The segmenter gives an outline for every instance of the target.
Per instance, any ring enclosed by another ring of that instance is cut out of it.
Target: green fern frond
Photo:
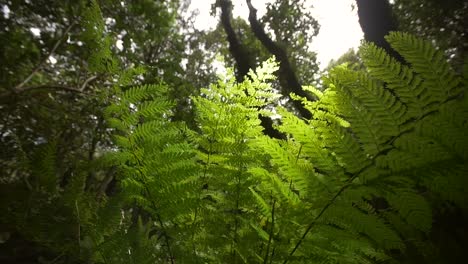
[[[264,217],[269,218],[271,215],[271,210],[270,206],[253,188],[249,187],[249,189],[252,193],[256,201],[258,206],[259,206],[260,210]]]
[[[99,6],[95,0],[88,1],[84,11],[82,24],[84,28],[82,38],[89,48],[91,54],[88,59],[90,70],[101,73],[117,73],[119,69],[117,60],[114,57],[111,52],[112,40],[109,36],[105,35],[105,26],[103,17]]]
[[[458,95],[461,91],[459,85],[461,81],[454,73],[446,59],[444,54],[441,50],[436,50],[430,41],[423,40],[407,33],[397,32],[391,32],[386,38],[390,45],[408,61],[413,69],[425,80],[424,84],[427,88],[427,94],[426,96],[431,98],[431,101],[438,102],[443,102],[449,97]]]
[[[430,207],[427,201],[420,195],[408,190],[404,190],[402,191],[397,189],[394,193],[390,193],[384,196],[386,199],[393,208],[399,211],[399,213],[401,216],[407,223],[415,228],[424,232],[429,232],[432,226],[432,212]]]
[[[373,240],[378,245],[385,249],[403,249],[404,245],[400,237],[386,224],[375,215],[369,213],[365,213],[352,206],[342,203],[338,203],[331,206],[324,215],[323,220],[326,223],[336,225],[349,231],[364,234]]]

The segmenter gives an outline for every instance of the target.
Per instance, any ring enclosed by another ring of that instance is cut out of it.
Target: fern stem
[[[233,255],[234,259],[234,263],[237,263],[237,257],[233,249],[235,244],[237,244],[238,240],[238,233],[239,223],[238,214],[240,213],[239,206],[240,197],[241,185],[241,178],[243,170],[243,166],[244,165],[240,164],[238,170],[237,176],[236,195],[236,209],[234,215],[235,226],[234,233],[234,239],[231,245],[231,252]],[[240,139],[238,140],[239,144],[245,144],[243,142],[245,135],[244,137],[244,132],[242,132],[241,135]],[[244,148],[237,154],[241,157],[244,151]]]
[[[148,185],[146,181],[145,174],[140,168],[143,167],[143,164],[135,153],[135,150],[133,150],[132,153],[136,160],[138,164],[137,170],[138,170],[141,176],[141,179],[140,179],[143,183],[144,189],[150,199],[151,203],[152,206],[154,211],[157,211],[157,207],[154,201],[156,201],[155,200],[151,192],[148,187]],[[169,239],[160,215],[159,213],[156,213],[156,217],[161,227],[162,233],[164,237],[169,256],[170,262],[172,264],[174,264],[174,258],[169,241]]]
[[[319,213],[314,219],[308,226],[303,234],[293,249],[289,254],[287,258],[284,260],[283,264],[286,264],[289,260],[290,257],[292,257],[303,241],[311,230],[315,225],[317,221],[324,213],[337,199],[348,187],[350,187],[353,180],[358,177],[358,176],[366,167],[359,172],[354,175],[348,181],[333,197],[322,209]]]
[[[203,174],[202,179],[202,184],[207,184],[209,183],[205,182],[208,169],[209,165],[210,167],[211,158],[213,150],[212,149],[213,145],[212,141],[214,140],[215,136],[215,134],[218,128],[219,122],[220,119],[217,119],[215,126],[214,132],[212,136],[213,140],[208,140],[209,144],[209,147],[207,156],[207,160],[204,166]],[[196,246],[194,236],[195,238],[195,231],[193,227],[192,238],[191,236],[193,250],[193,254],[195,258],[195,263],[198,263],[198,257],[196,257]],[[201,204],[199,203],[198,207],[196,208],[195,209],[195,214],[194,219],[192,225],[195,225],[198,215],[198,211]],[[198,196],[200,202],[200,200],[201,194],[199,191]],[[202,192],[203,190],[203,186],[201,190]]]
[[[237,259],[234,248],[235,244],[237,244],[238,240],[238,227],[239,223],[238,222],[238,218],[237,214],[239,213],[239,209],[240,189],[240,176],[239,174],[237,178],[236,195],[236,209],[234,215],[235,228],[234,229],[234,238],[231,245],[231,253],[234,260],[234,263],[237,263]],[[241,174],[241,172],[238,173]]]
[[[270,230],[268,243],[267,246],[266,253],[264,259],[264,264],[267,264],[268,259],[269,255],[269,252],[272,240],[274,229],[274,219],[275,205],[276,201],[274,198],[272,203],[271,222],[271,226]]]
[[[161,219],[161,217],[159,213],[156,213],[156,217],[161,227],[161,229],[163,236],[165,240],[166,246],[168,251],[170,262],[172,264],[174,264],[174,258],[171,247],[169,242],[169,238],[167,232]],[[146,193],[147,192],[149,198],[150,196],[152,206],[155,211],[157,210],[157,206],[156,205],[149,189],[145,180],[143,180],[144,184]],[[142,171],[138,169],[140,172],[141,174],[142,172]]]
[[[167,247],[170,260],[170,263],[173,264],[174,264],[174,258],[171,247],[169,241],[168,235],[167,234],[163,223],[161,219],[160,214],[156,214],[157,218],[158,221],[161,226],[161,229],[163,233],[164,239],[165,237],[166,247]],[[154,205],[154,202],[151,203]]]
[[[284,261],[283,264],[289,263],[288,262],[290,257],[292,257],[303,241],[308,234],[315,225],[318,220],[324,213],[337,199],[345,190],[351,186],[353,181],[362,173],[366,170],[373,166],[376,158],[381,155],[385,152],[385,150],[378,153],[374,156],[372,160],[373,162],[362,168],[348,179],[345,185],[343,185],[340,189],[333,197],[322,209],[319,213],[310,224],[309,224],[304,233],[291,251],[288,256]]]
[[[302,150],[303,145],[301,144],[296,157],[295,163],[297,164],[298,161]]]
[[[197,218],[198,214],[198,208],[199,207],[195,208],[195,212],[194,219],[192,225],[192,233],[191,238],[193,250],[193,256],[195,259],[195,263],[198,263],[198,258],[196,252],[196,246],[194,237],[196,232],[194,226],[196,223]]]
[[[269,264],[272,264],[273,262],[273,258],[275,254],[276,245],[275,245],[272,250],[272,254],[271,255]]]

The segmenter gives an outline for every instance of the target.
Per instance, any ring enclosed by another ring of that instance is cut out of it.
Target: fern
[[[278,103],[280,97],[270,84],[278,67],[272,60],[266,62],[241,83],[236,82],[232,70],[193,98],[196,129],[191,131],[183,122],[173,121],[174,103],[168,97],[169,88],[165,83],[132,85],[134,77],[144,72],[143,67],[120,71],[116,64],[107,69],[103,60],[113,60],[110,53],[101,51],[108,43],[103,32],[103,24],[91,25],[101,14],[93,1],[88,14],[90,41],[98,54],[92,59],[96,70],[119,76],[109,96],[110,104],[104,111],[106,123],[113,138],[113,147],[95,161],[76,164],[75,176],[61,183],[56,142],[51,141],[37,147],[31,155],[20,150],[28,183],[13,190],[28,194],[28,201],[16,201],[6,209],[13,217],[1,217],[2,222],[16,222],[23,235],[75,260],[93,263],[398,263],[414,249],[426,263],[435,255],[430,235],[436,225],[433,217],[448,204],[466,211],[468,141],[466,137],[468,105],[464,92],[467,84],[452,71],[440,52],[427,42],[403,33],[391,33],[387,39],[409,64],[403,65],[372,44],[364,44],[361,48],[362,59],[368,70],[356,72],[339,65],[323,78],[326,89],[321,91],[313,87],[304,87],[318,99],[312,102],[295,95],[312,115],[310,119],[299,118]],[[115,177],[119,188],[115,195],[108,197],[87,187],[88,174],[105,168]],[[271,139],[263,134],[259,116],[278,117],[275,127],[286,135],[286,140]],[[39,205],[33,208],[30,201],[39,201]]]
[[[394,32],[388,38],[389,42],[411,63],[411,67],[401,65],[378,48],[371,44],[365,44],[360,50],[370,74],[353,72],[343,67],[336,67],[325,80],[329,88],[322,93],[316,93],[320,98],[318,102],[310,103],[302,99],[312,114],[315,133],[323,133],[325,139],[329,138],[327,148],[351,178],[324,207],[307,228],[289,255],[301,254],[296,251],[301,244],[307,245],[307,236],[313,236],[312,227],[319,233],[321,227],[317,223],[324,223],[352,233],[356,232],[369,238],[373,241],[368,247],[376,249],[404,248],[405,233],[394,232],[392,225],[399,226],[398,230],[402,230],[400,218],[407,226],[404,230],[416,229],[428,233],[432,225],[432,212],[426,197],[421,194],[417,187],[422,185],[435,191],[427,179],[458,179],[458,183],[450,186],[444,185],[444,193],[459,192],[458,186],[466,186],[461,172],[451,173],[452,168],[466,169],[465,143],[466,135],[458,134],[466,122],[458,119],[451,118],[449,113],[466,113],[460,80],[442,58],[442,53],[436,50],[426,42],[409,35]],[[377,206],[377,210],[369,210],[362,206],[356,211],[356,205],[374,201],[376,197],[383,197],[389,204],[383,208]],[[287,123],[283,124],[283,130],[291,133],[293,138],[303,138],[302,131],[306,131],[307,121],[297,121],[302,123],[303,129],[297,129]],[[326,179],[336,175],[325,174]],[[349,126],[341,121],[342,119],[349,122]],[[329,137],[335,133],[340,133],[335,137]],[[358,163],[360,167],[349,166]],[[349,196],[349,192],[355,192],[355,195]],[[439,171],[436,175],[429,171]],[[366,222],[366,229],[361,224]],[[463,207],[459,200],[458,206]]]

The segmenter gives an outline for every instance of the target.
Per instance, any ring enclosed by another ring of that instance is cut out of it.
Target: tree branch
[[[79,93],[83,92],[86,87],[87,87],[89,83],[98,78],[98,76],[91,76],[83,82],[83,84],[79,87],[73,87],[64,85],[54,84],[47,84],[17,88],[14,89],[0,94],[0,99],[7,97],[12,94],[17,94],[30,91],[32,90],[45,89],[66,90],[66,91],[79,92]]]
[[[242,82],[245,77],[248,73],[250,69],[254,68],[249,61],[248,55],[237,36],[233,28],[231,23],[232,11],[232,2],[229,0],[220,0],[221,14],[221,22],[225,31],[229,45],[229,50],[235,61],[237,70],[236,78],[238,82]]]
[[[61,37],[58,39],[47,56],[45,56],[33,70],[27,78],[20,83],[14,87],[14,90],[18,90],[22,88],[25,84],[29,82],[36,73],[39,72],[51,55],[53,55],[68,34],[69,32],[75,24],[74,20],[65,30]]]
[[[389,54],[405,65],[405,62],[401,55],[395,51],[385,39],[384,37],[392,31],[396,31],[398,28],[397,22],[392,15],[391,7],[388,0],[356,0],[358,12],[359,22],[363,32],[365,40],[374,43],[385,50]]]
[[[313,101],[313,98],[303,90],[301,85],[289,61],[288,56],[284,48],[283,48],[276,43],[268,36],[263,27],[258,20],[256,14],[257,10],[252,6],[251,0],[246,0],[249,10],[249,20],[251,28],[255,36],[270,53],[276,57],[280,64],[279,78],[282,88],[282,94],[289,97],[291,92],[295,93],[295,94]],[[310,112],[303,106],[301,102],[293,100],[292,103],[302,117],[309,119],[311,116]]]
[[[229,50],[235,61],[237,70],[236,75],[236,79],[240,84],[248,74],[249,70],[254,68],[251,62],[247,52],[243,46],[242,43],[237,36],[233,28],[231,23],[232,11],[232,2],[229,0],[220,0],[221,14],[221,22],[227,36],[227,40],[229,44]],[[259,115],[259,119],[261,120],[261,124],[264,129],[264,133],[269,136],[273,138],[284,139],[286,135],[284,135],[277,130],[273,128],[273,122],[270,118],[265,116]]]

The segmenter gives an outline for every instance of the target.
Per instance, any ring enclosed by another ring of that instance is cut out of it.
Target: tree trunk
[[[390,46],[388,42],[384,38],[389,32],[398,30],[397,20],[393,17],[391,7],[388,0],[356,0],[358,11],[359,21],[366,41],[371,42],[387,51],[387,53],[401,62],[404,63],[404,59],[394,50]]]

